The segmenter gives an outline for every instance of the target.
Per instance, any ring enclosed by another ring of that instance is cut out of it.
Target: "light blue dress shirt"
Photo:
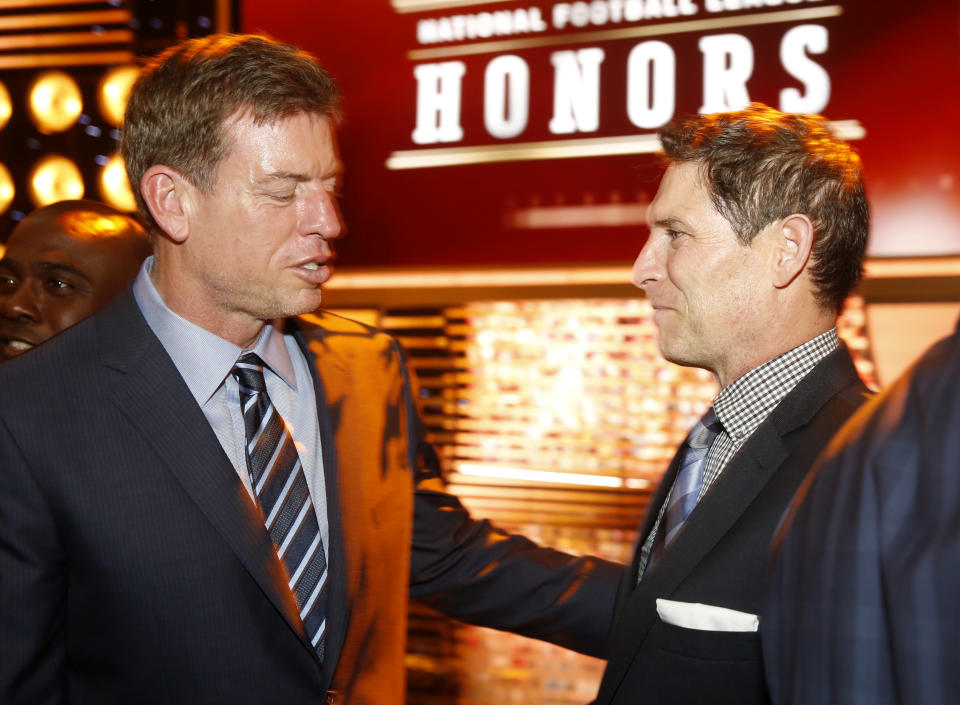
[[[157,291],[150,277],[153,261],[152,255],[145,260],[133,285],[134,297],[149,326],[164,347],[211,426],[223,449],[251,497],[254,497],[245,457],[245,434],[237,381],[230,373],[236,361],[245,350],[190,322],[169,309]],[[268,396],[290,429],[301,460],[329,561],[329,534],[322,454],[315,390],[307,361],[293,336],[284,334],[268,323],[252,349],[267,364],[264,373]]]

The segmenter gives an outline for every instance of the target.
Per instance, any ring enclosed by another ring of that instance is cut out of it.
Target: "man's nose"
[[[307,228],[309,233],[319,235],[326,240],[333,240],[345,233],[346,227],[336,196],[323,188],[312,201],[309,207]]]
[[[633,265],[631,276],[631,282],[639,288],[643,288],[662,279],[664,274],[658,247],[654,240],[654,235],[651,234],[638,255]]]
[[[9,320],[24,320],[38,323],[42,317],[37,297],[28,284],[21,283],[8,293],[0,294],[0,313]]]

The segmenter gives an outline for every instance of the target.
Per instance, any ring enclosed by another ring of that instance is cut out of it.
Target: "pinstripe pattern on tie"
[[[664,518],[664,548],[668,547],[679,531],[697,503],[708,452],[721,427],[712,406],[692,430],[687,441],[681,466],[676,477]]]
[[[268,396],[263,373],[264,362],[255,354],[247,352],[241,355],[231,372],[239,384],[241,405],[245,428],[248,471],[267,531],[288,574],[289,585],[296,598],[306,633],[321,659],[324,655],[327,593],[327,567],[323,543],[305,475],[292,436]]]

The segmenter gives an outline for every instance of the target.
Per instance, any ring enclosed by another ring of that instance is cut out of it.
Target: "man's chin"
[[[278,315],[278,317],[290,317],[313,313],[321,307],[324,297],[320,288],[306,290],[302,290],[295,299],[290,301],[287,305],[283,307],[283,312]]]
[[[694,356],[681,345],[677,344],[677,341],[672,339],[665,339],[661,332],[659,340],[659,350],[664,359],[674,364],[685,367],[701,367],[701,361]]]

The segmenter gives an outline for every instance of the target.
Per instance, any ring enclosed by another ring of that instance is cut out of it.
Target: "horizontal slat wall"
[[[135,55],[131,48],[136,38],[131,28],[133,16],[127,3],[105,2],[101,0],[8,0],[0,2],[0,70],[121,64],[133,62]]]

